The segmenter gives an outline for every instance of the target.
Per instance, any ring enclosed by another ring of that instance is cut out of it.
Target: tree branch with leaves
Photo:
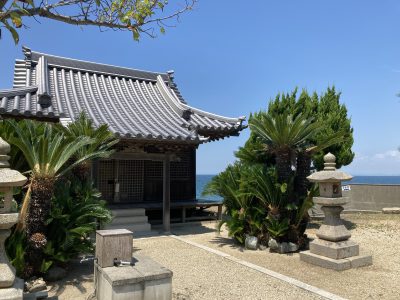
[[[164,35],[166,27],[174,26],[173,22],[178,22],[181,15],[188,11],[192,10],[198,0],[185,0],[180,4],[171,5],[167,0],[62,0],[56,1],[38,0],[0,0],[0,26],[7,29],[11,33],[16,44],[19,42],[19,29],[25,27],[24,19],[30,17],[41,17],[73,25],[82,26],[96,26],[102,29],[110,29],[128,31],[132,33],[134,40],[138,41],[143,34],[153,38],[157,37],[157,30]]]

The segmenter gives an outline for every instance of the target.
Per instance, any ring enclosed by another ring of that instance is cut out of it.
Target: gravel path
[[[373,266],[339,272],[329,270],[301,262],[298,254],[282,255],[259,250],[255,251],[245,250],[241,247],[233,243],[232,239],[227,236],[228,232],[224,231],[219,235],[214,232],[215,223],[205,223],[200,227],[179,227],[174,229],[174,233],[185,239],[216,249],[239,258],[291,277],[349,299],[400,299],[400,219],[400,215],[364,214],[343,215],[346,220],[346,224],[352,232],[352,239],[360,243],[360,252],[373,255]],[[320,222],[312,223],[306,233],[313,238]],[[196,235],[196,228],[201,234]]]
[[[173,271],[173,293],[174,299],[212,299],[216,300],[221,299],[322,299],[315,295],[296,287],[273,278],[249,268],[227,260],[221,257],[169,237],[134,240],[134,246],[135,252],[151,257],[156,261]]]
[[[232,256],[299,280],[343,297],[351,299],[400,299],[400,215],[364,214],[353,214],[342,216],[347,220],[346,224],[352,233],[352,239],[360,243],[361,252],[373,255],[373,266],[339,272],[323,269],[300,261],[298,254],[281,255],[259,250],[255,251],[246,250],[235,244],[224,230],[219,236],[215,231],[215,222],[204,222],[200,225],[188,225],[174,227],[173,232],[182,238],[226,253]],[[148,239],[134,239],[134,250],[150,257],[174,271],[173,284],[174,299],[319,299],[316,295],[308,292],[226,259],[170,237],[157,237]],[[72,264],[67,278],[54,284],[50,295],[62,300],[85,300],[93,291],[93,266],[89,263],[84,264]],[[313,222],[307,232],[310,237],[314,236],[320,222]]]

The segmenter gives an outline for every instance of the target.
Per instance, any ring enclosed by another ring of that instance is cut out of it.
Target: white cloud
[[[350,165],[343,168],[345,171],[350,173],[354,175],[400,175],[400,151],[396,149],[394,150],[389,150],[379,153],[365,155],[357,152],[353,161]]]
[[[373,158],[380,159],[393,159],[400,160],[400,151],[396,150],[390,150],[382,153],[378,153],[374,155],[373,154]]]

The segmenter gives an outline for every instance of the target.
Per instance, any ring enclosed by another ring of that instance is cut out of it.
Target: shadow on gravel
[[[174,226],[171,230],[173,234],[178,236],[185,235],[192,235],[216,232],[216,229],[197,224],[195,225],[190,225],[190,223],[184,223],[184,225]]]
[[[236,242],[231,238],[229,238],[221,236],[215,236],[210,242],[214,244],[217,244],[219,248],[220,247],[229,246],[230,248],[238,250],[239,252],[243,252],[244,251],[244,247],[238,243]]]
[[[82,293],[87,293],[87,290],[82,283],[85,282],[93,282],[93,272],[94,268],[93,261],[91,261],[80,263],[78,261],[74,261],[69,264],[68,269],[68,273],[67,277],[61,280],[54,282],[49,283],[51,286],[50,292],[55,295],[52,297],[57,297],[61,295],[65,290],[67,286],[73,286],[77,289]]]

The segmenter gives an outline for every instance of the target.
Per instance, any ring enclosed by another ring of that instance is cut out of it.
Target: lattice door
[[[120,202],[139,202],[143,201],[144,187],[144,161],[140,160],[120,160],[118,168],[118,180],[120,184]]]

